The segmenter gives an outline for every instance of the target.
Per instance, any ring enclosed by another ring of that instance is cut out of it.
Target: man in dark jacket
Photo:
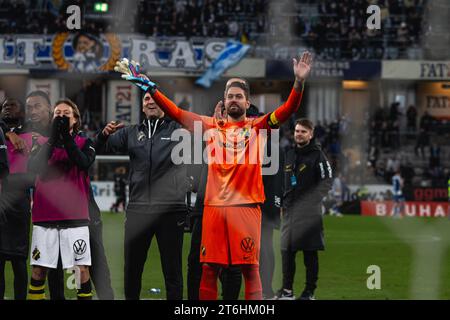
[[[27,295],[27,286],[28,282],[27,267],[26,263],[29,249],[30,211],[30,203],[29,190],[33,184],[33,180],[27,172],[27,167],[28,155],[23,153],[14,153],[12,144],[8,141],[6,144],[7,149],[10,173],[2,191],[2,195],[0,198],[0,214],[6,220],[2,226],[0,223],[0,299],[4,299],[5,284],[4,273],[6,260],[11,262],[14,275],[14,298],[17,300],[25,300]],[[23,104],[17,99],[7,98],[1,106],[0,119],[4,122],[4,126],[9,131],[22,125],[25,114]],[[22,136],[27,142],[27,147],[31,146],[32,137],[28,134],[26,137]]]
[[[285,157],[284,170],[285,175],[283,201],[283,212],[281,228],[281,239],[283,282],[283,288],[277,293],[278,299],[294,300],[293,283],[295,272],[295,256],[297,251],[303,251],[306,270],[306,286],[299,299],[312,300],[318,277],[318,250],[324,250],[324,241],[321,202],[330,189],[332,176],[332,169],[325,155],[322,151],[320,145],[313,140],[313,123],[307,119],[300,119],[296,121],[294,136],[296,147],[288,151]]]
[[[170,140],[172,133],[181,127],[178,123],[165,116],[163,111],[157,106],[150,94],[146,93],[143,99],[143,111],[146,117],[141,124],[133,125],[115,131],[124,126],[111,121],[98,136],[98,147],[105,143],[107,150],[115,152],[125,152],[129,154],[130,158],[129,189],[129,201],[126,211],[125,234],[125,274],[124,278],[125,298],[131,300],[140,299],[142,273],[152,239],[155,234],[159,248],[167,295],[167,299],[176,300],[182,299],[183,295],[182,260],[182,250],[184,230],[183,224],[187,211],[185,200],[187,188],[186,179],[187,175],[186,168],[183,164],[175,165],[171,158],[172,149],[179,142]]]

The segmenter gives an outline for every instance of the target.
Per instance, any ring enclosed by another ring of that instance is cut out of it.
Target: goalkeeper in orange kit
[[[287,101],[273,112],[257,118],[246,118],[246,111],[250,106],[248,85],[239,81],[230,83],[225,89],[223,118],[202,116],[179,108],[158,90],[155,83],[139,72],[139,65],[125,59],[117,63],[116,71],[124,73],[123,78],[133,82],[142,89],[150,93],[155,101],[165,113],[191,131],[200,126],[207,137],[208,172],[204,206],[202,239],[200,258],[203,270],[200,286],[200,300],[217,300],[217,281],[220,268],[240,264],[245,283],[245,300],[259,300],[263,298],[259,273],[259,255],[261,220],[260,206],[265,200],[262,178],[262,151],[261,136],[262,130],[276,129],[293,114],[298,110],[302,97],[305,80],[311,71],[312,55],[306,51],[299,60],[293,59],[293,68],[295,79],[293,87]]]

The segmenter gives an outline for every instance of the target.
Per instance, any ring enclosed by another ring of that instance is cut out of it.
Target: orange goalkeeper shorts
[[[259,264],[261,224],[261,211],[259,206],[229,206],[225,207],[213,206],[204,206],[202,225],[202,239],[200,251],[200,262],[205,263],[213,263],[223,265],[254,264]]]

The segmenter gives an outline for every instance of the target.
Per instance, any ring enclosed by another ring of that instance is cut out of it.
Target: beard
[[[304,139],[297,139],[299,140],[295,140],[296,144],[300,147],[303,147],[309,144],[310,140]]]
[[[227,115],[235,119],[241,118],[240,117],[245,114],[245,109],[241,108],[240,106],[236,104],[233,104],[229,106],[227,110]],[[234,106],[238,107],[233,110],[230,108]]]

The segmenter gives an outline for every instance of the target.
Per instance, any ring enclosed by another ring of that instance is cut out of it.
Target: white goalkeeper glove
[[[116,66],[113,68],[117,72],[122,73],[121,77],[124,79],[133,83],[144,91],[148,91],[149,89],[152,91],[156,90],[157,87],[155,83],[149,80],[149,78],[145,75],[140,73],[140,64],[132,60],[130,62],[126,57],[121,60],[116,62]]]

